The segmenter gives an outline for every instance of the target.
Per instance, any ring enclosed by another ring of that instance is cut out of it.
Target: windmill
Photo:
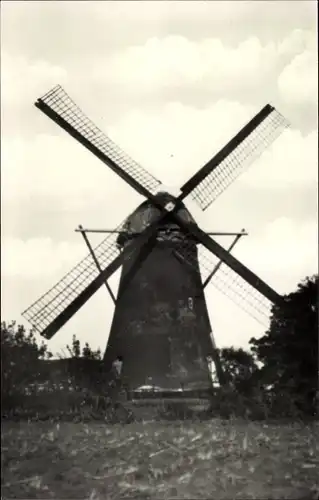
[[[226,249],[198,226],[183,202],[189,194],[204,211],[280,134],[289,124],[275,108],[268,104],[223,148],[180,188],[180,195],[174,196],[161,190],[161,183],[111,141],[76,105],[59,84],[35,102],[35,106],[79,142],[144,197],[145,201],[114,230],[101,230],[108,234],[96,248],[92,248],[87,237],[88,230],[79,228],[90,250],[89,254],[54,286],[27,309],[22,314],[42,336],[50,340],[58,331],[90,298],[104,283],[110,292],[107,280],[122,265],[122,270],[117,297],[112,296],[115,303],[114,315],[104,359],[107,367],[120,355],[123,359],[123,379],[127,382],[128,393],[137,398],[137,392],[142,393],[144,399],[158,398],[188,401],[190,405],[209,400],[212,384],[207,361],[209,357],[213,358],[220,382],[223,383],[223,375],[211,329],[204,292],[206,285],[210,282],[253,315],[267,318],[272,304],[280,304],[285,300],[275,291],[231,254],[231,250],[243,233],[238,233],[231,247]],[[144,387],[154,389],[143,392]]]

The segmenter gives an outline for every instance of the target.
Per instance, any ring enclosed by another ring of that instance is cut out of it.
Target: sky
[[[29,326],[20,313],[50,288],[87,253],[80,235],[73,230],[77,227],[114,228],[144,199],[33,106],[34,101],[56,84],[61,84],[92,120],[128,153],[166,186],[178,188],[225,144],[265,103],[270,103],[290,121],[290,128],[204,212],[188,199],[186,203],[202,229],[213,231],[239,231],[244,227],[249,234],[242,238],[234,250],[234,255],[282,295],[293,291],[301,279],[318,272],[317,217],[318,167],[317,162],[317,44],[316,3],[312,1],[132,2],[6,1],[2,3],[1,28],[1,153],[2,319]],[[105,349],[115,306],[103,286],[49,343],[50,350],[58,352],[76,336],[93,347]],[[266,329],[235,305],[211,284],[206,289],[207,304],[217,346],[248,347],[249,338],[262,336]],[[118,271],[109,281],[116,293],[119,275]],[[225,247],[232,241],[226,236],[217,240]],[[103,237],[92,234],[91,241],[97,244]]]

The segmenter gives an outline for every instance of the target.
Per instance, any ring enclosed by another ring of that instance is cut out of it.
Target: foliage
[[[1,382],[1,394],[7,396],[23,392],[26,385],[32,383],[37,379],[39,368],[39,361],[52,358],[52,354],[43,341],[39,346],[32,330],[27,333],[23,325],[18,325],[14,322],[9,323],[1,322],[1,366],[2,373]]]
[[[248,416],[256,418],[287,417],[299,417],[314,416],[318,410],[316,403],[316,392],[318,395],[318,275],[307,278],[298,284],[297,290],[286,296],[284,305],[273,307],[270,325],[264,336],[258,339],[254,338],[250,339],[251,353],[247,352],[242,349],[228,348],[220,349],[220,358],[226,378],[227,385],[220,390],[215,399],[215,404],[218,408],[219,414],[226,415]]]
[[[101,350],[98,348],[96,351],[92,350],[88,343],[86,342],[81,353],[81,346],[80,341],[75,337],[77,336],[73,335],[72,342],[72,346],[67,345],[66,347],[68,352],[69,353],[71,358],[75,358],[77,359],[81,357],[86,359],[97,360],[101,360]]]
[[[219,389],[214,397],[214,413],[224,417],[235,416],[261,418],[265,417],[265,412],[259,385],[259,369],[255,358],[253,354],[241,348],[229,347],[231,348],[224,348],[219,350],[219,356],[223,369],[225,380],[225,385]]]
[[[228,387],[229,385],[232,389],[241,393],[245,393],[250,390],[254,376],[258,371],[258,367],[252,354],[241,348],[237,349],[233,347],[228,348],[224,348],[220,350],[220,358]]]
[[[271,395],[273,405],[281,406],[281,411],[288,411],[287,402],[291,413],[296,409],[301,413],[314,414],[315,410],[315,397],[318,386],[318,275],[307,278],[297,286],[297,290],[287,295],[283,306],[275,305],[273,309],[270,325],[264,336],[259,339],[251,338],[250,343],[252,351],[263,365],[259,374],[259,378],[264,390],[268,389]]]
[[[315,412],[315,397],[318,384],[318,309],[317,302],[318,276],[307,278],[299,284],[297,290],[286,296],[284,306],[274,306],[269,327],[262,338],[250,340],[251,352],[231,347],[222,349],[219,353],[227,384],[215,392],[212,413],[217,416],[228,417],[233,416],[260,419],[282,417],[294,417],[313,416]],[[4,321],[1,325],[1,346],[2,368],[1,397],[4,408],[18,409],[18,414],[24,406],[30,414],[34,413],[43,417],[59,415],[64,418],[74,417],[83,419],[83,412],[93,418],[104,417],[106,408],[110,409],[110,402],[118,388],[114,382],[111,372],[106,370],[100,350],[93,350],[87,342],[83,347],[74,335],[71,346],[66,346],[69,357],[52,361],[52,355],[43,342],[39,345],[33,332],[27,333],[23,327],[13,322],[7,325]]]
[[[101,380],[106,380],[100,350],[95,351],[86,343],[82,350],[80,344],[74,335],[71,349],[68,345],[67,347],[70,357],[63,359],[52,359],[52,354],[44,343],[38,344],[32,329],[27,333],[24,327],[13,322],[9,323],[1,322],[1,353],[2,363],[1,392],[2,416],[12,418],[21,416],[30,417],[37,416],[43,418],[59,415],[65,417],[82,418],[85,413],[92,416],[99,406],[106,407],[105,399],[106,393],[99,384]],[[103,392],[104,397],[97,399],[97,393]]]

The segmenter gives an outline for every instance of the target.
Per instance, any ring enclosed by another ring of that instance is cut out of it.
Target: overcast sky
[[[2,1],[1,33],[2,285],[2,319],[27,324],[20,315],[23,310],[62,277],[86,252],[82,238],[74,230],[78,224],[89,227],[116,227],[143,199],[34,107],[34,101],[59,82],[89,116],[127,152],[166,185],[179,187],[249,120],[262,107],[270,101],[291,123],[290,129],[204,213],[188,201],[188,206],[202,228],[210,230],[247,230],[250,234],[240,241],[233,253],[280,293],[290,293],[305,276],[317,272],[317,149],[317,78],[316,3],[312,1],[132,2]],[[70,342],[73,334],[95,347],[105,348],[113,312],[112,302],[103,287],[56,336],[48,345],[55,352]],[[211,286],[207,287],[207,303],[218,347],[233,345],[247,347],[250,337],[262,335],[264,328]],[[119,273],[110,280],[115,291]],[[231,242],[225,237],[221,242],[226,247]]]

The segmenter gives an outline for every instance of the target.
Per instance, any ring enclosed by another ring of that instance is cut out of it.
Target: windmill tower
[[[211,329],[201,279],[197,254],[196,242],[183,233],[169,218],[161,224],[158,231],[143,257],[140,252],[134,253],[123,265],[116,308],[107,349],[105,355],[105,360],[112,361],[119,352],[123,357],[123,375],[131,391],[149,385],[165,390],[210,389],[211,381],[206,358],[211,349],[210,333]],[[129,252],[134,243],[134,235],[141,233],[148,222],[155,221],[160,212],[148,201],[139,206],[126,220],[119,242],[123,252]],[[176,258],[173,250],[182,252],[185,250],[193,256],[193,266],[189,268],[184,262]],[[159,202],[165,205],[173,203],[173,199],[168,193],[160,192],[155,197]],[[182,204],[178,212],[185,222],[196,223]],[[137,362],[142,356],[143,363]]]
[[[211,335],[211,328],[204,293],[205,286],[211,281],[221,292],[231,288],[232,299],[254,314],[268,315],[272,303],[280,304],[284,299],[229,252],[242,234],[238,234],[228,251],[198,226],[182,201],[190,194],[204,211],[224,190],[288,125],[283,116],[270,105],[266,105],[234,138],[187,182],[181,188],[180,195],[176,197],[161,191],[161,183],[115,145],[78,107],[61,87],[57,86],[42,97],[34,105],[78,141],[147,199],[95,248],[85,258],[44,295],[22,313],[40,334],[49,340],[76,313],[103,284],[122,264],[122,271],[112,326],[104,358],[107,367],[119,355],[123,357],[123,378],[127,381],[128,393],[135,393],[144,386],[152,386],[161,391],[163,401],[169,392],[180,399],[191,397],[208,401],[212,384],[207,361],[208,355],[213,358],[219,378],[222,383],[222,371]],[[206,273],[206,278],[200,272],[199,260]],[[207,251],[199,259],[201,249]],[[81,229],[84,235],[88,231]]]

